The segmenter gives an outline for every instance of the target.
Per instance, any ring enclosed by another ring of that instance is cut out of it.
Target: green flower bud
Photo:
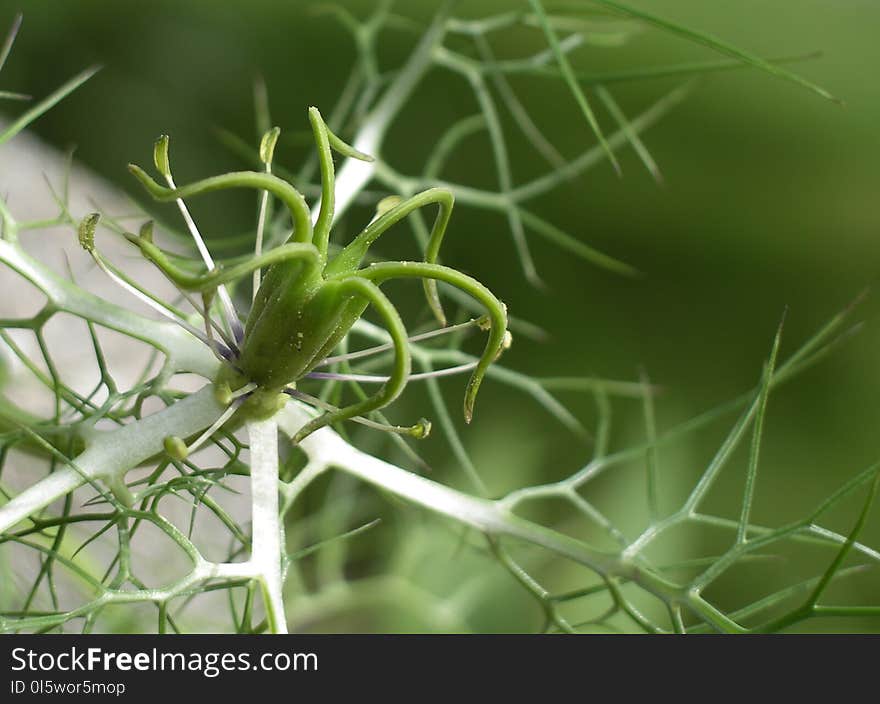
[[[174,436],[167,436],[163,442],[164,448],[167,454],[172,458],[179,461],[184,461],[188,456],[188,450],[185,443],[180,437]]]
[[[430,435],[432,428],[432,422],[425,418],[422,418],[412,427],[411,432],[413,438],[420,439],[425,439]]]

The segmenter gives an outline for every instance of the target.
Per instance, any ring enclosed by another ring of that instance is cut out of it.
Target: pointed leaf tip
[[[143,187],[156,197],[157,193],[161,193],[164,189],[138,165],[130,163],[127,167],[129,172],[136,177]]]
[[[325,134],[331,148],[338,153],[345,157],[367,162],[371,162],[376,161],[374,157],[358,150],[344,141],[332,131],[323,119],[319,110],[315,107],[309,107],[309,116],[314,128],[319,129]]]
[[[472,376],[469,382],[465,393],[463,413],[465,422],[469,425],[472,421],[474,408],[476,397],[479,385],[479,381]]]
[[[151,243],[153,242],[153,235],[154,223],[151,219],[142,225],[139,231],[139,236],[141,240]]]
[[[0,50],[0,68],[2,68],[11,50],[21,26],[23,18],[23,15],[20,11],[14,18],[4,42]]]
[[[841,100],[817,84],[772,62],[766,60],[757,55],[721,40],[709,33],[694,30],[678,23],[636,8],[615,0],[592,0],[597,4],[604,6],[614,12],[626,16],[687,40],[707,47],[719,53],[729,56],[770,74],[801,86],[826,99],[838,104],[843,104]]]

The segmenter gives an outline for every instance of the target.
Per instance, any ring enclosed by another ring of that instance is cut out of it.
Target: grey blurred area
[[[123,217],[135,229],[147,216],[118,188],[31,133],[24,132],[3,147],[0,165],[0,190],[17,222],[28,223],[54,218],[60,210],[55,197],[63,195],[67,184],[66,205],[76,218],[95,211]],[[75,226],[66,224],[22,232],[20,241],[36,260],[104,299],[149,317],[156,313],[108,278],[78,244]],[[93,341],[85,324],[75,317],[58,312],[42,329],[53,369],[67,386],[98,403],[106,400],[106,390],[92,394],[101,379]],[[148,525],[138,533],[130,549],[147,586],[163,586],[186,574],[191,566],[161,532]],[[95,329],[110,376],[121,392],[130,388],[149,368],[154,374],[162,360],[152,358],[150,348],[138,341],[102,328]],[[20,407],[47,419],[54,413],[54,393],[36,378],[26,364],[3,344],[4,394]],[[137,282],[172,301],[176,294],[169,282],[119,235],[100,228],[96,238],[102,253]],[[184,531],[193,530],[197,544],[209,559],[226,560],[228,546],[216,538],[211,517],[202,512],[192,513],[193,503],[182,498],[163,502],[163,514]],[[0,269],[0,318],[29,318],[47,303],[44,295],[6,267]],[[3,465],[3,483],[8,487],[19,491],[35,483],[47,470],[47,460],[12,450]],[[0,556],[0,573],[23,590],[41,567],[28,549],[6,544]],[[108,623],[132,632],[148,628],[153,618],[149,608],[122,607],[98,625],[99,629]],[[32,330],[9,330],[9,335],[22,354],[46,376],[50,368]],[[225,497],[224,508],[243,525],[249,521],[248,483],[231,477],[227,486],[240,490]],[[112,530],[89,545],[82,558],[90,565],[109,564],[119,550]],[[195,631],[222,630],[211,595],[190,612]],[[57,587],[61,607],[74,608],[84,600],[74,581],[61,580]],[[73,494],[73,506],[80,510],[96,498],[94,489],[86,486]],[[195,377],[179,375],[172,382],[174,389],[193,390],[207,382]],[[208,447],[194,457],[206,466],[222,461],[223,453]],[[88,524],[70,526],[70,535],[82,543],[92,536]],[[126,480],[134,482],[154,468],[147,467],[131,471]],[[158,411],[163,404],[148,400],[144,412]]]
[[[138,211],[137,207],[116,187],[76,162],[75,157],[49,145],[32,133],[24,132],[3,147],[0,171],[0,189],[15,220],[21,224],[55,219],[61,209],[55,197],[63,199],[67,188],[67,207],[75,219],[98,210],[111,214],[127,215]],[[32,256],[60,276],[74,280],[77,284],[101,297],[151,317],[155,313],[104,275],[78,243],[74,226],[66,223],[22,232],[20,241]],[[84,325],[70,316],[59,315],[45,329],[47,343],[66,382],[80,393],[87,394],[97,384],[94,350]],[[134,253],[133,248],[117,235],[104,231],[98,235],[99,247],[110,259],[120,263],[133,278],[169,296],[173,293],[163,276]],[[4,267],[0,272],[0,288],[8,293],[0,299],[0,316],[7,318],[30,318],[46,304],[45,296],[20,276]],[[121,388],[128,388],[141,373],[146,360],[144,346],[119,335],[107,335],[102,345],[112,365],[113,374]],[[4,350],[16,381],[13,394],[22,405],[38,414],[46,413],[51,407],[51,394],[40,393],[18,359]],[[12,336],[30,359],[41,359],[40,349],[31,331],[13,331]]]

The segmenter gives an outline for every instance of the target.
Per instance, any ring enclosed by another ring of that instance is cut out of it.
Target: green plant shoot
[[[163,186],[134,164],[128,168],[156,200],[169,201],[234,188],[251,188],[271,193],[288,208],[294,230],[285,244],[229,268],[217,266],[203,274],[192,274],[172,262],[168,255],[153,242],[151,225],[143,227],[139,235],[127,234],[127,238],[182,291],[202,294],[206,312],[205,340],[224,363],[215,381],[218,400],[238,411],[243,419],[269,418],[282,408],[289,395],[297,396],[296,386],[333,352],[370,305],[383,321],[392,340],[394,359],[390,375],[373,395],[342,408],[332,408],[305,425],[293,439],[296,444],[321,427],[365,415],[388,406],[402,393],[412,369],[407,331],[395,306],[380,289],[389,279],[422,279],[428,303],[441,326],[447,324],[437,289],[438,280],[462,290],[485,308],[489,320],[487,344],[471,375],[464,397],[464,418],[470,423],[479,386],[489,367],[509,343],[506,307],[489,289],[468,275],[436,262],[455,202],[451,191],[435,187],[391,205],[381,202],[375,219],[332,259],[328,251],[334,211],[334,168],[332,152],[368,162],[372,158],[353,149],[330,131],[317,108],[310,108],[309,117],[318,150],[321,176],[321,199],[318,217],[313,226],[305,199],[291,184],[273,174],[250,171],[230,173],[175,188],[171,174],[168,136],[159,137],[153,157],[157,170],[172,186]],[[363,265],[368,249],[380,236],[416,210],[432,205],[440,207],[425,250],[424,261],[391,261]],[[226,284],[266,268],[246,322],[228,320],[230,332],[222,342],[215,339],[207,315],[211,301]],[[80,229],[80,242],[106,268],[93,244],[97,215],[87,216]],[[269,163],[277,136],[277,127],[265,135],[260,154]],[[423,420],[408,428],[390,428],[419,438],[428,435],[430,424]]]

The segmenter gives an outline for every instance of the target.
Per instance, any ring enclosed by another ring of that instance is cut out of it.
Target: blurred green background
[[[541,201],[537,209],[550,220],[645,272],[643,278],[627,279],[596,269],[533,237],[537,265],[550,286],[544,293],[526,285],[501,219],[463,211],[455,216],[445,259],[472,272],[503,297],[514,314],[543,326],[552,338],[544,345],[519,338],[504,363],[540,375],[593,375],[635,380],[641,367],[665,390],[657,405],[660,430],[753,387],[786,308],[783,354],[791,351],[876,279],[880,261],[878,186],[880,97],[873,71],[880,63],[880,4],[872,0],[790,0],[708,3],[697,0],[654,0],[641,6],[768,57],[822,50],[823,56],[793,67],[845,101],[843,108],[783,81],[746,69],[706,77],[687,100],[644,137],[666,180],[658,187],[629,148],[622,154],[623,179],[605,163]],[[103,63],[104,71],[34,126],[36,133],[60,148],[75,142],[79,160],[143,201],[124,169],[128,161],[148,162],[152,141],[161,131],[173,135],[178,182],[242,165],[216,141],[211,127],[223,127],[254,141],[253,76],[266,77],[274,122],[293,133],[306,128],[305,107],[333,105],[355,55],[349,38],[331,19],[311,13],[312,2],[185,0],[1,1],[0,25],[22,9],[25,23],[1,86],[42,96],[89,63]],[[771,399],[754,519],[773,526],[802,515],[844,480],[880,457],[880,324],[876,291],[861,304],[855,317],[866,322],[860,334]],[[494,493],[564,475],[580,466],[590,453],[522,396],[494,387],[487,390],[466,441]],[[421,90],[388,141],[387,158],[404,171],[417,172],[440,127],[475,110],[471,94],[439,77],[434,90]],[[524,82],[520,95],[563,154],[575,154],[595,141],[569,94],[553,80]],[[592,71],[714,57],[713,53],[648,28],[623,48],[591,48],[578,56],[577,66]],[[724,434],[723,424],[661,455],[663,497],[670,505],[695,479]],[[495,610],[486,607],[478,627],[490,630],[525,630],[536,617],[515,586],[499,577]],[[203,222],[226,234],[246,228],[253,217],[252,199],[194,205]],[[627,84],[614,92],[629,114],[635,114],[676,83],[659,80]],[[618,403],[613,441],[618,448],[639,437],[637,403]],[[597,503],[625,525],[630,495],[612,482],[597,484]],[[716,488],[713,507],[734,516],[741,489],[740,462]],[[391,621],[391,609],[367,624],[352,616],[316,628],[416,629],[410,621]],[[426,451],[450,482],[463,484],[439,438]],[[381,54],[390,63],[406,55],[414,37],[391,32]],[[485,151],[460,151],[454,173],[484,173]],[[407,0],[399,10],[421,22],[430,16],[436,2]],[[468,15],[519,6],[518,2],[466,2]],[[876,579],[857,585],[854,598],[875,604]],[[587,421],[593,414],[591,398],[564,398]],[[825,629],[876,629],[876,624],[847,622],[812,624]],[[515,165],[525,175],[544,167],[531,156]],[[363,16],[371,2],[341,3]],[[874,519],[865,537],[880,539],[880,521]],[[516,55],[518,46],[495,45],[499,54]],[[850,524],[843,514],[830,521],[840,531]],[[457,408],[459,385],[449,384],[452,407]],[[285,146],[281,162],[305,151]]]

